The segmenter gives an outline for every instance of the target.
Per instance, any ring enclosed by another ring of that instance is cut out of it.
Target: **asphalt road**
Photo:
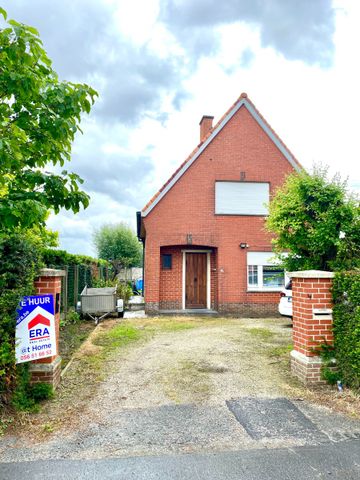
[[[360,480],[360,439],[336,443],[332,442],[324,445],[300,447],[289,449],[264,449],[208,454],[196,454],[165,456],[153,456],[96,460],[54,460],[0,464],[0,480],[25,480],[73,479],[162,480],[220,480],[308,480],[323,479]]]

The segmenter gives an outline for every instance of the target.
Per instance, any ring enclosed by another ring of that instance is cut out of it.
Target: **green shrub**
[[[93,279],[93,287],[97,288],[112,287],[117,287],[117,298],[124,299],[124,304],[128,303],[129,299],[133,295],[133,291],[130,283],[121,281],[115,278],[111,280],[99,279]]]
[[[117,294],[118,298],[120,298],[124,300],[124,304],[127,304],[130,298],[133,294],[133,291],[131,285],[127,283],[120,282],[117,286]]]
[[[117,285],[117,279],[112,279],[98,278],[94,278],[93,281],[92,285],[94,288],[98,288],[113,287]]]
[[[18,232],[11,234],[0,234],[0,340],[0,404],[10,402],[13,390],[21,391],[22,382],[26,382],[26,374],[22,377],[24,367],[15,367],[15,339],[16,311],[21,296],[34,294],[34,279],[41,265],[39,239],[27,232]],[[16,377],[21,374],[19,378]]]
[[[67,313],[66,318],[66,323],[69,324],[76,324],[80,322],[81,321],[80,316],[77,312],[73,310],[69,310]]]
[[[341,376],[337,369],[332,369],[328,367],[323,367],[321,371],[321,378],[331,385],[336,385],[337,381],[341,379]]]
[[[52,385],[45,383],[40,382],[31,386],[29,389],[29,396],[37,403],[41,401],[53,398],[54,394],[54,390]]]
[[[36,411],[37,409],[35,402],[29,394],[29,384],[30,378],[29,367],[29,363],[21,364],[16,366],[16,385],[11,398],[11,403],[14,408],[19,411]]]
[[[54,390],[52,385],[45,383],[38,383],[30,386],[30,382],[29,363],[21,364],[16,367],[16,387],[12,395],[11,403],[14,408],[19,411],[34,412],[38,411],[38,403],[44,400],[52,398],[54,395]]]
[[[335,275],[332,292],[334,305],[333,312],[333,318],[334,346],[339,376],[343,383],[356,389],[360,389],[360,271],[352,271],[354,272],[338,273]]]
[[[81,318],[80,314],[73,309],[70,309],[62,319],[61,317],[60,324],[60,328],[64,328],[66,326],[70,324],[73,325],[75,325],[81,322]]]

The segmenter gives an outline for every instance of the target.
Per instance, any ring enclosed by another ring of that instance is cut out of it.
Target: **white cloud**
[[[262,2],[226,0],[220,4],[214,0],[131,0],[60,0],[11,0],[2,0],[11,17],[38,27],[44,43],[61,77],[92,83],[102,94],[90,117],[83,120],[84,135],[77,138],[73,151],[73,162],[67,167],[85,178],[84,187],[92,197],[90,207],[76,215],[66,211],[50,218],[49,226],[60,231],[61,246],[74,253],[94,254],[91,238],[93,230],[103,223],[114,223],[125,220],[135,227],[135,214],[167,179],[199,142],[199,120],[203,114],[215,115],[215,122],[244,90],[303,165],[309,169],[314,162],[328,164],[332,172],[339,171],[358,191],[360,184],[360,157],[358,112],[360,107],[360,63],[357,49],[360,42],[360,3],[349,0],[319,0],[315,2],[291,2],[280,0],[265,3],[272,8],[261,8]]]

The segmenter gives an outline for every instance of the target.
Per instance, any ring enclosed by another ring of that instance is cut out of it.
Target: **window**
[[[284,281],[284,270],[276,266],[263,266],[263,286],[266,287],[283,287],[285,282]]]
[[[170,254],[162,254],[161,257],[161,261],[162,269],[171,269],[172,267],[172,255]]]
[[[256,266],[251,265],[249,266],[248,267],[248,281],[249,285],[253,286],[257,286],[258,284],[258,267]]]
[[[235,182],[217,181],[215,184],[215,214],[232,215],[268,215],[268,210],[265,204],[269,202],[269,183],[245,182]]]
[[[248,252],[247,256],[248,268],[248,289],[253,291],[260,290],[266,291],[267,290],[280,290],[285,284],[285,274],[284,270],[274,263],[277,261],[273,258],[274,254],[270,252]]]

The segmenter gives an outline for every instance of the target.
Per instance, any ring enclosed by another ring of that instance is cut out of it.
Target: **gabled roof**
[[[302,170],[302,166],[267,122],[249,99],[246,93],[242,93],[239,98],[220,119],[214,127],[212,128],[204,139],[185,160],[174,173],[145,206],[140,215],[145,218],[150,212],[189,168],[236,113],[240,108],[245,107],[262,129],[270,138],[284,156],[296,171]]]

